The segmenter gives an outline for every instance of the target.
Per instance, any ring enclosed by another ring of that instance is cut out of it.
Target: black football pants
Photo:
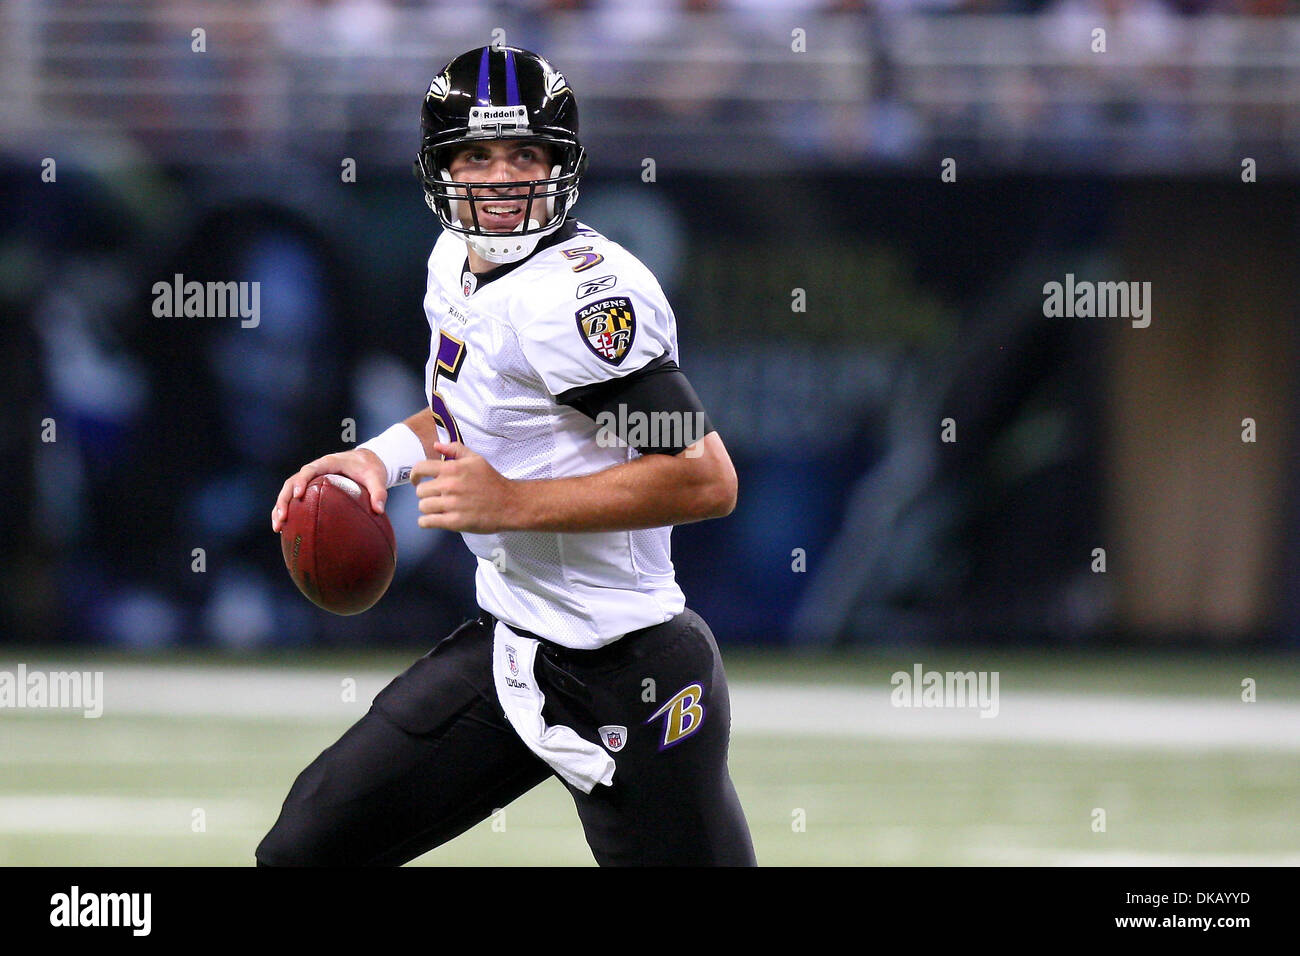
[[[551,768],[526,747],[505,718],[496,694],[491,668],[494,620],[487,614],[456,629],[376,696],[368,713],[297,776],[276,823],[255,851],[259,866],[400,865],[457,836],[554,774]],[[669,622],[639,630],[598,651],[574,651],[544,642],[537,655],[534,676],[547,701],[542,713],[547,725],[564,724],[589,741],[600,742],[599,726],[627,727],[622,749],[612,753],[617,768],[611,786],[597,785],[589,795],[567,784],[595,859],[600,865],[754,865],[755,858],[748,828],[727,768],[730,716],[728,687],[716,643],[706,623],[689,608]]]

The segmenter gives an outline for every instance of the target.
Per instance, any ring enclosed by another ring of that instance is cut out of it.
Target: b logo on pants
[[[705,716],[705,709],[701,702],[704,691],[700,683],[692,683],[678,692],[650,717],[644,722],[648,723],[662,716],[665,717],[664,733],[659,747],[661,751],[682,741],[697,731],[701,726]]]

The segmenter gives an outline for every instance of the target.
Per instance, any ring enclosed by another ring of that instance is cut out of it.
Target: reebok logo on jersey
[[[576,290],[576,298],[580,299],[608,289],[616,285],[618,280],[616,276],[612,275],[608,275],[581,283]]]
[[[600,358],[612,365],[618,365],[629,352],[635,333],[635,316],[631,300],[626,297],[611,297],[593,303],[578,310],[575,316],[580,333],[590,349]]]
[[[665,718],[664,730],[659,750],[664,750],[684,740],[696,732],[701,726],[705,716],[705,709],[701,703],[704,691],[701,684],[693,683],[679,691],[645,722],[648,723],[662,716]]]

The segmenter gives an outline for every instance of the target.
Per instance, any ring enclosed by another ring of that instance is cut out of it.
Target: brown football
[[[354,481],[341,475],[322,475],[310,480],[301,499],[291,499],[281,531],[282,552],[290,575],[302,593],[322,609],[341,615],[355,615],[369,609],[384,595],[394,576],[396,551],[394,533],[387,515],[373,513],[368,492]]]

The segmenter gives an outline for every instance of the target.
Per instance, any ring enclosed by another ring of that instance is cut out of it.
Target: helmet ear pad
[[[545,222],[550,222],[554,217],[554,206],[555,200],[554,196],[548,196],[545,200]],[[555,180],[559,177],[561,170],[561,166],[557,164],[552,166],[549,175],[550,180]],[[568,197],[566,197],[566,212],[568,205]],[[550,191],[554,192],[554,186]]]
[[[449,216],[453,223],[461,223],[461,201],[457,199],[449,199],[445,201],[449,207]],[[445,182],[450,183],[454,182],[448,168],[442,168],[439,172],[440,176]],[[451,193],[450,188],[447,192]]]

